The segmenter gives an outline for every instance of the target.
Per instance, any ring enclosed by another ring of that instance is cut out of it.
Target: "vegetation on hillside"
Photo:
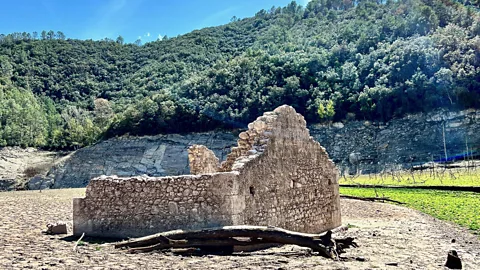
[[[204,29],[174,38],[168,38],[145,44],[124,44],[122,36],[116,40],[86,41],[67,39],[62,32],[16,33],[0,36],[0,145],[14,145],[56,148],[75,148],[91,144],[103,136],[155,134],[159,133],[199,131],[220,128],[241,127],[262,113],[282,104],[290,104],[311,122],[351,119],[367,119],[383,121],[409,113],[432,110],[439,107],[459,109],[480,107],[480,20],[476,9],[453,1],[426,0],[372,1],[313,0],[304,8],[293,2],[285,7],[259,11],[253,18],[233,19],[230,24]]]

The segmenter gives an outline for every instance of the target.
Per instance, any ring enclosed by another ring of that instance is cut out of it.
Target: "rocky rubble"
[[[54,182],[53,178],[44,176],[42,175],[36,175],[28,181],[27,186],[29,190],[39,190],[48,189],[52,187]]]

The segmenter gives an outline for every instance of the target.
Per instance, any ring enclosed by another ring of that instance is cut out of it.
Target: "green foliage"
[[[333,119],[333,118],[335,114],[334,108],[334,104],[332,100],[330,100],[326,102],[321,102],[318,108],[317,112],[320,119],[324,121]],[[323,104],[325,103],[326,105]]]
[[[437,218],[453,222],[470,229],[480,231],[480,194],[471,192],[460,192],[446,191],[424,190],[402,189],[387,189],[357,188],[340,188],[340,194],[363,197],[375,197],[377,194],[381,197],[387,197],[391,199],[406,203],[407,206],[431,215]]]
[[[285,7],[259,11],[253,18],[240,19],[236,17],[227,25],[199,30],[174,38],[167,38],[144,44],[126,44],[120,35],[116,40],[86,41],[68,39],[62,32],[16,33],[0,36],[0,80],[16,91],[14,97],[8,96],[9,103],[2,104],[3,118],[12,117],[13,123],[1,122],[1,145],[28,145],[55,148],[75,148],[90,144],[103,137],[127,134],[140,135],[174,132],[202,131],[217,128],[243,127],[262,113],[282,104],[290,104],[310,122],[356,119],[386,120],[409,113],[432,110],[441,107],[455,109],[480,108],[480,56],[478,42],[480,23],[478,12],[455,2],[422,0],[388,1],[338,1],[312,0],[304,9],[294,2]],[[27,109],[18,109],[28,100]],[[18,132],[25,129],[31,133]]]
[[[31,92],[18,89],[8,83],[5,85],[0,85],[0,145],[43,146],[46,144],[47,132],[46,126],[47,120],[44,114],[42,114],[43,109]]]

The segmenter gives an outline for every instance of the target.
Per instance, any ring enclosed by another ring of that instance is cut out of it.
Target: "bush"
[[[46,174],[49,170],[51,168],[51,164],[49,164],[45,163],[40,165],[28,167],[23,171],[23,175],[24,174],[26,178],[31,178],[37,175],[42,174]]]

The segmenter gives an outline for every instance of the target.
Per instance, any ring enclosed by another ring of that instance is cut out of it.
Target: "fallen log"
[[[135,253],[150,252],[155,250],[174,249],[201,248],[208,248],[223,247],[227,249],[233,248],[235,246],[245,246],[261,244],[270,243],[260,239],[252,239],[240,240],[232,238],[222,239],[201,239],[179,240],[172,240],[165,237],[165,239],[159,243],[151,246],[143,247],[139,247],[128,249],[129,253]]]
[[[191,231],[175,230],[126,241],[115,244],[115,248],[130,248],[129,252],[135,253],[140,252],[149,252],[155,250],[196,248],[205,249],[220,247],[233,251],[235,246],[247,246],[263,244],[289,244],[307,247],[322,256],[329,258],[335,258],[347,248],[356,246],[352,239],[333,239],[331,230],[324,234],[308,234],[285,230],[280,228],[273,227],[253,226],[227,226],[219,228],[211,228]]]
[[[375,202],[381,201],[379,202],[384,202],[386,201],[395,203],[403,205],[405,203],[387,198],[383,197],[361,197],[346,195],[340,195],[340,198],[352,199],[359,200]]]

